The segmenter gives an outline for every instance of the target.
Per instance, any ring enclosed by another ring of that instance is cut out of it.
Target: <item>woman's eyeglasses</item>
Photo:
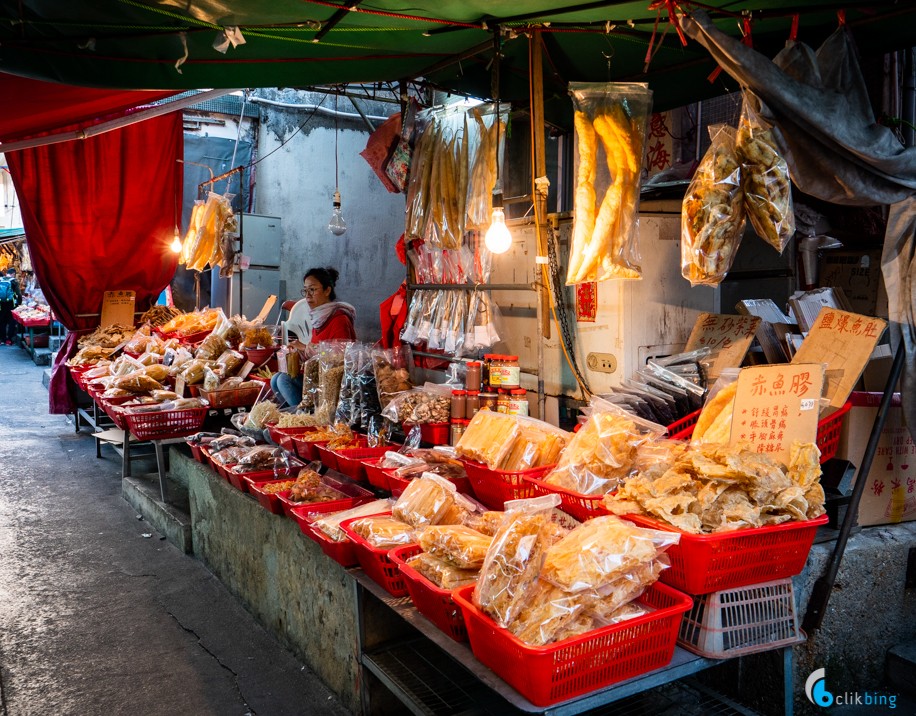
[[[304,297],[309,297],[313,296],[318,293],[320,289],[315,287],[312,287],[307,289],[305,288],[301,289],[300,294]]]

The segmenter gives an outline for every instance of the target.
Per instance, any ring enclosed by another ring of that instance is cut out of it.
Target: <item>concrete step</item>
[[[887,652],[886,661],[886,676],[889,683],[892,687],[911,697],[916,697],[916,640],[895,646]]]
[[[186,487],[172,480],[167,481],[169,503],[162,503],[157,473],[122,478],[122,496],[150,526],[162,535],[177,548],[188,555],[193,552],[189,499]]]

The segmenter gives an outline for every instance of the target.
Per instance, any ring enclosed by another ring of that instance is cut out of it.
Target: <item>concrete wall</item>
[[[310,111],[263,106],[256,157],[267,157],[256,166],[256,213],[281,217],[283,232],[281,243],[281,282],[285,280],[286,294],[280,300],[299,299],[303,273],[312,266],[334,266],[339,270],[338,299],[351,303],[357,308],[357,332],[360,339],[373,342],[380,336],[378,304],[393,293],[406,274],[393,248],[404,227],[404,195],[388,193],[359,153],[365,148],[369,133],[362,119],[342,118],[338,120],[339,185],[342,196],[342,211],[349,228],[342,237],[333,236],[326,228],[332,213],[332,199],[335,186],[334,165],[335,119],[316,112],[300,131],[296,130],[309,117]],[[289,90],[259,90],[260,97],[301,104],[318,104],[325,95]],[[383,116],[399,111],[396,105],[358,101],[368,114]],[[346,97],[336,100],[340,112],[356,113]],[[335,98],[327,95],[322,107],[334,109]]]
[[[255,501],[237,491],[208,468],[172,450],[172,471],[187,476],[194,552],[260,622],[323,680],[352,712],[359,712],[361,675],[358,652],[357,607],[354,582],[337,563],[325,556],[314,542],[303,536],[294,520],[268,513]]]

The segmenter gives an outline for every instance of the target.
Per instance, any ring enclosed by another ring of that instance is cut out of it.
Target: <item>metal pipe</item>
[[[332,109],[317,105],[309,104],[303,104],[284,102],[258,97],[251,97],[249,101],[256,103],[279,107],[289,109],[293,109],[316,112],[341,118],[366,119],[361,114],[336,111]],[[389,117],[384,117],[371,115],[367,115],[369,119],[377,121],[386,121]]]
[[[370,133],[375,131],[375,127],[369,120],[367,116],[363,110],[357,105],[354,98],[350,96],[348,96],[349,101],[357,111],[370,131]]]
[[[491,284],[487,283],[481,284],[459,283],[436,283],[414,284],[407,283],[408,290],[456,290],[519,291],[534,291],[538,289],[536,283],[526,284]]]

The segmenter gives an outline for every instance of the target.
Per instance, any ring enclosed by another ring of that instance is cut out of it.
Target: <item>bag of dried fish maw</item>
[[[574,207],[575,215],[566,284],[573,284],[619,278],[641,278],[641,271],[637,229],[638,205],[646,137],[653,95],[645,83],[570,83],[569,90],[573,100],[577,157]]]
[[[634,471],[640,445],[664,435],[666,429],[662,426],[640,418],[601,398],[593,397],[590,402],[587,422],[572,438],[562,453],[557,467],[544,478],[545,482],[580,494],[593,495],[603,494],[616,488],[620,482]]]
[[[490,225],[492,214],[492,198],[497,178],[497,164],[500,168],[500,175],[505,176],[505,154],[507,130],[510,107],[506,104],[500,104],[498,118],[495,103],[484,107],[476,107],[470,110],[470,115],[467,119],[465,130],[468,139],[466,160],[468,164],[466,184],[466,198],[467,228],[477,228],[483,231]]]
[[[440,524],[455,504],[457,495],[455,486],[447,480],[431,473],[424,473],[421,477],[410,482],[393,507],[392,513],[394,517],[415,527]]]
[[[788,166],[779,149],[775,130],[764,121],[755,107],[759,107],[759,100],[746,92],[737,137],[737,152],[742,164],[742,179],[746,212],[756,233],[781,254],[795,232],[795,219]]]
[[[548,495],[532,499],[508,501],[500,529],[495,535],[487,552],[473,595],[474,603],[504,628],[511,624],[525,605],[525,595],[538,578],[544,554],[559,535],[551,520],[551,511],[561,503],[558,495]]]
[[[682,204],[681,237],[681,260],[682,274],[693,286],[702,285],[717,286],[725,277],[731,267],[744,233],[746,221],[741,168],[735,146],[735,130],[727,125],[714,125],[709,127],[711,145],[698,166]]]
[[[656,558],[669,547],[679,542],[680,535],[674,532],[646,529],[615,516],[602,516],[589,520],[573,530],[561,540],[547,549],[541,573],[542,578],[568,592],[578,592],[588,589],[597,590]]]
[[[369,516],[350,523],[350,529],[363,538],[372,546],[378,549],[390,549],[400,546],[416,543],[416,535],[412,526],[390,516]]]
[[[492,469],[515,471],[556,464],[570,437],[568,433],[547,423],[530,417],[497,413],[487,410],[481,410],[473,417],[455,448],[459,455],[485,464]]]
[[[461,569],[479,569],[482,565],[493,538],[463,525],[437,525],[425,528],[419,534],[419,543],[424,551]]]
[[[439,588],[449,590],[475,583],[480,572],[476,569],[462,569],[427,552],[422,552],[406,560],[407,564]]]

